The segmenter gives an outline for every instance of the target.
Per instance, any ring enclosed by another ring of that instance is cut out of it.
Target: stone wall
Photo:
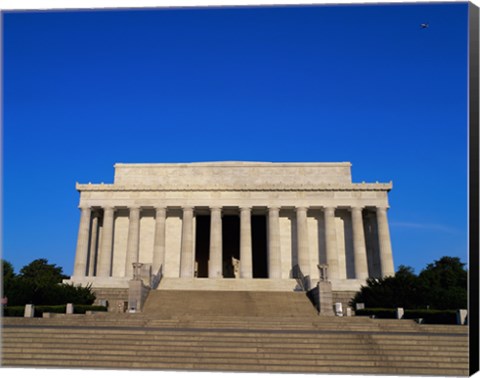
[[[107,300],[109,305],[108,310],[110,312],[115,312],[119,311],[119,304],[121,303],[128,302],[128,289],[110,288],[94,288],[93,290],[96,296],[95,305],[100,305],[102,300]]]
[[[133,184],[140,183],[147,185],[178,186],[182,187],[195,186],[211,186],[214,177],[214,183],[221,186],[239,188],[246,185],[282,185],[297,184],[300,178],[303,183],[314,185],[328,183],[351,183],[351,163],[277,163],[255,162],[218,162],[214,163],[166,164],[115,164],[115,184]]]
[[[333,301],[332,299],[333,303],[334,304],[338,302],[342,303],[342,307],[345,314],[346,308],[349,307],[349,303],[356,293],[356,291],[333,291],[332,293]]]

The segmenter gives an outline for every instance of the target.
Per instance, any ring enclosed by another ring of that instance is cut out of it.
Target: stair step
[[[304,293],[260,292],[216,292],[159,290],[150,292],[143,313],[129,314],[60,315],[42,319],[4,318],[2,329],[2,365],[10,366],[135,369],[260,372],[408,375],[468,375],[468,326],[420,325],[410,320],[387,320],[356,317],[319,317]]]

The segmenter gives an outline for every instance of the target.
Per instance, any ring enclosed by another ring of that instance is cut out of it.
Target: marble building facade
[[[158,289],[169,288],[237,290],[295,290],[295,268],[315,283],[319,278],[319,265],[326,265],[333,291],[355,291],[370,277],[381,277],[395,274],[387,215],[390,183],[352,183],[350,163],[294,163],[217,162],[213,163],[145,164],[115,164],[114,184],[76,184],[80,196],[80,221],[73,276],[69,281],[78,284],[91,284],[95,288],[127,288],[134,274],[134,263],[140,263],[151,271],[153,277],[162,277]]]

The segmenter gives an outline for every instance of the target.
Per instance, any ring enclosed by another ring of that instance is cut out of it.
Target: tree
[[[400,266],[395,276],[377,279],[367,279],[367,286],[363,286],[353,299],[351,303],[365,303],[366,308],[392,308],[401,307],[411,309],[421,308],[442,309],[452,309],[467,308],[467,272],[464,268],[465,264],[461,262],[459,258],[446,256],[430,264],[416,277],[411,267]]]
[[[36,285],[39,286],[49,285],[62,282],[62,280],[68,278],[63,272],[62,268],[58,267],[54,264],[48,264],[48,261],[45,259],[38,259],[33,261],[29,264],[23,267],[20,271],[20,276],[24,279],[29,280]]]
[[[3,288],[2,296],[6,296],[7,297],[9,296],[14,285],[14,281],[16,277],[13,266],[12,264],[5,260],[1,259],[2,268]]]
[[[9,297],[9,305],[24,305],[30,303],[38,305],[53,305],[70,303],[81,304],[90,304],[94,302],[95,296],[92,292],[90,287],[81,287],[62,283],[63,279],[67,278],[62,269],[54,264],[49,264],[46,259],[37,259],[22,268],[18,275],[9,280],[10,273],[14,270],[9,263],[3,265],[5,294]]]
[[[62,268],[58,267],[54,264],[49,264],[46,259],[37,259],[22,268],[18,277],[17,288],[17,292],[18,300],[21,302],[37,304],[56,304],[58,295],[58,290],[57,286],[61,283],[63,279],[68,278],[63,273]]]
[[[433,308],[444,309],[467,308],[467,290],[468,274],[465,268],[465,264],[461,262],[458,257],[450,257],[446,256],[430,264],[419,274],[420,288],[425,304]]]
[[[395,275],[395,276],[383,278],[371,278],[367,280],[367,286],[362,286],[360,291],[354,296],[353,303],[364,303],[367,308],[394,308],[398,307],[409,308],[416,308],[418,305],[418,279],[411,267],[401,265]]]

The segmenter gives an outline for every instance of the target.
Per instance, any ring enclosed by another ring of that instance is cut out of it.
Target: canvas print
[[[228,372],[464,376],[469,374],[467,283],[468,69],[469,3],[420,3],[408,4],[260,6],[27,11],[3,11],[4,166],[3,179],[4,210],[2,300],[2,367]]]

